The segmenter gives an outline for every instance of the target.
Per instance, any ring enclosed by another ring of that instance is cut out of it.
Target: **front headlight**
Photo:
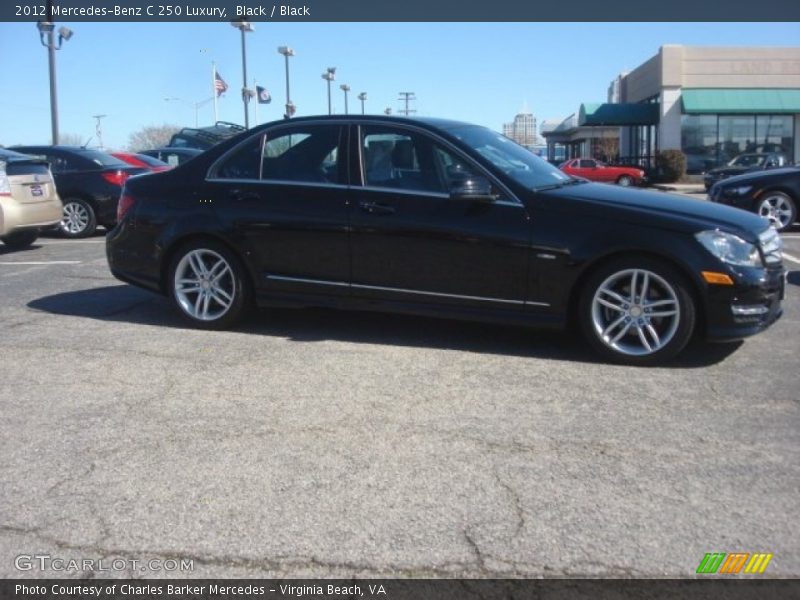
[[[702,231],[695,235],[696,239],[712,254],[724,262],[733,265],[755,267],[761,266],[761,260],[757,247],[753,244],[749,243],[735,235],[717,230]]]

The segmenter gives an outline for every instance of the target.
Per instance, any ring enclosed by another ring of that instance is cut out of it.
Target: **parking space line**
[[[60,265],[75,264],[79,264],[83,261],[79,261],[74,261],[0,261],[0,265],[24,265],[28,266],[33,265]]]
[[[782,254],[783,258],[790,261],[795,263],[800,264],[800,258],[794,256],[786,253],[787,252],[782,252]]]

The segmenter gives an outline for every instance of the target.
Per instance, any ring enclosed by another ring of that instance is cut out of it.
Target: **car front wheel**
[[[686,346],[694,330],[696,317],[695,305],[683,276],[669,265],[653,259],[631,259],[613,261],[595,271],[588,279],[582,291],[579,306],[580,325],[586,339],[603,356],[617,362],[636,365],[652,364],[674,357]]]
[[[169,290],[173,301],[184,318],[196,326],[207,329],[224,329],[232,326],[242,317],[250,303],[250,290],[243,268],[237,257],[223,245],[210,241],[199,241],[183,247],[174,257],[170,266]]]
[[[619,185],[624,187],[628,187],[632,185],[633,185],[634,182],[632,177],[625,175],[623,175],[618,178],[617,183]]]
[[[87,237],[91,235],[95,232],[97,224],[96,214],[92,206],[84,200],[79,198],[68,198],[63,201],[63,218],[60,224],[60,229],[63,235],[69,238],[78,238]]]
[[[788,228],[796,220],[797,214],[797,209],[795,204],[792,199],[787,194],[777,191],[766,192],[762,197],[758,205],[758,214],[763,217],[768,218],[774,225],[778,231],[782,231]]]

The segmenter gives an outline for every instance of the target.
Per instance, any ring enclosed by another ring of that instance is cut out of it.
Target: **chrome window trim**
[[[361,289],[420,295],[489,302],[511,304],[521,306],[529,305],[535,306],[550,307],[549,303],[529,301],[465,295],[454,294],[390,287],[361,284],[349,284],[345,282],[338,281],[320,280],[267,274],[266,279],[274,280],[292,282],[341,287],[347,287]]]
[[[359,167],[362,185],[353,187],[383,191],[393,191],[395,188],[385,188],[377,186],[365,186],[366,178],[364,167],[362,137],[362,130],[364,126],[378,126],[391,129],[409,130],[421,135],[426,135],[459,157],[463,159],[471,166],[507,195],[508,199],[498,200],[491,204],[513,205],[524,209],[524,205],[510,189],[495,176],[456,146],[433,131],[407,123],[389,123],[382,121],[359,120],[353,123],[357,130],[357,140]],[[429,196],[438,194],[419,191],[420,194]],[[449,198],[449,194],[439,193],[443,196]]]
[[[280,180],[244,179],[208,178],[205,182],[214,183],[228,183],[251,184],[274,185],[288,185],[321,188],[350,189],[352,186],[337,183],[315,182],[310,182],[290,180]]]

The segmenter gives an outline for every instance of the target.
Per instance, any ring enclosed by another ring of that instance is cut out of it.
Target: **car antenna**
[[[91,141],[93,138],[93,136],[90,136],[81,148],[84,149],[86,149],[88,145]]]

